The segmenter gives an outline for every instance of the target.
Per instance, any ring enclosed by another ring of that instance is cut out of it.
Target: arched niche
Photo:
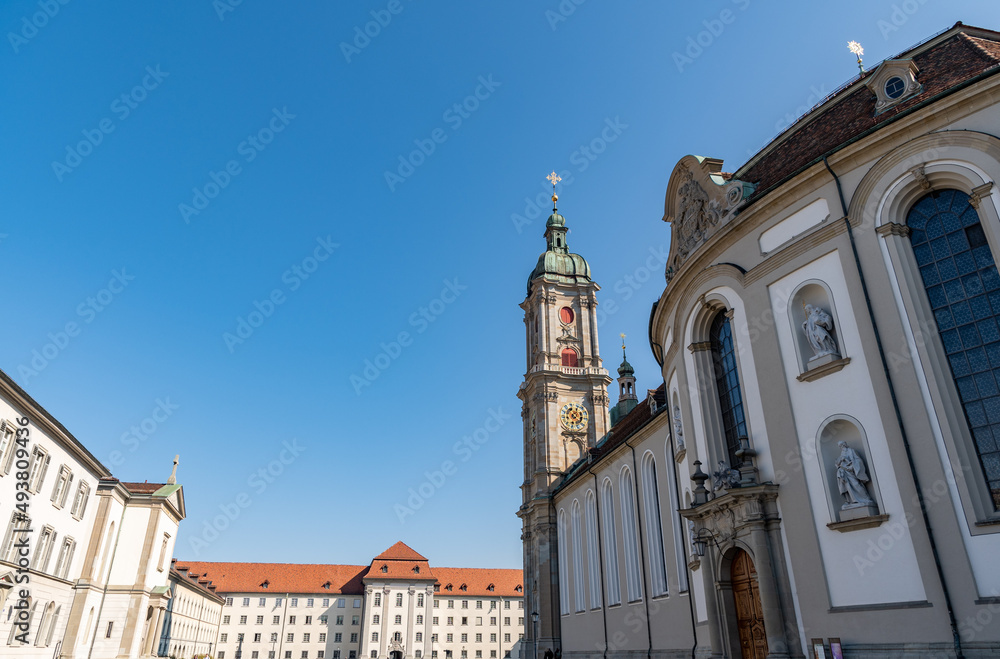
[[[875,467],[869,459],[870,449],[865,431],[858,420],[848,415],[835,415],[824,421],[817,437],[817,455],[820,465],[832,523],[849,522],[878,516],[884,509],[880,493]],[[851,499],[841,492],[838,477],[838,463],[845,452],[841,442],[861,460],[863,471],[854,468],[855,476],[863,486],[870,500],[870,504],[852,503]]]
[[[839,331],[839,321],[833,296],[827,284],[821,280],[811,279],[800,284],[794,291],[788,302],[788,315],[791,326],[800,374],[805,373],[838,361],[846,357],[842,340]]]

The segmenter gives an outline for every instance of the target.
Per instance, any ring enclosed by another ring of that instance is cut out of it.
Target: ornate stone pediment
[[[721,228],[729,222],[755,188],[752,184],[724,177],[721,172],[722,164],[720,160],[688,155],[679,161],[671,175],[666,194],[664,221],[671,223],[671,244],[664,278],[668,283],[691,254]]]

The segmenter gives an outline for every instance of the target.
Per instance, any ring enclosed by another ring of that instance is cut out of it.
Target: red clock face
[[[568,324],[573,322],[575,316],[573,310],[569,307],[563,307],[560,311],[560,319],[563,324]]]

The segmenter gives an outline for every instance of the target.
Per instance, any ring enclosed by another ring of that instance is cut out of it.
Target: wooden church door
[[[736,611],[741,650],[743,659],[766,659],[768,651],[756,573],[753,561],[745,551],[739,550],[731,563],[731,581]]]

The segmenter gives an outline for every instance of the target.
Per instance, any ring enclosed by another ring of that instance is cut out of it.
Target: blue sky
[[[857,72],[845,42],[858,39],[872,65],[957,22],[998,28],[993,2],[768,3],[750,0],[691,3],[631,2],[435,3],[417,0],[288,4],[225,0],[169,4],[41,1],[0,5],[4,126],[0,139],[0,250],[7,322],[0,323],[0,365],[123,480],[165,480],[177,452],[188,506],[175,554],[186,559],[361,563],[401,539],[440,565],[520,567],[521,425],[516,391],[525,370],[521,303],[527,276],[542,249],[546,207],[535,202],[551,169],[563,172],[560,207],[571,229],[569,247],[587,257],[602,291],[601,348],[610,370],[619,364],[618,333],[626,332],[640,387],[654,388],[660,380],[645,339],[650,305],[659,296],[669,232],[660,220],[666,182],[676,160],[689,153],[722,158],[731,172],[798,115]],[[460,442],[473,436],[486,441],[474,452]]]

